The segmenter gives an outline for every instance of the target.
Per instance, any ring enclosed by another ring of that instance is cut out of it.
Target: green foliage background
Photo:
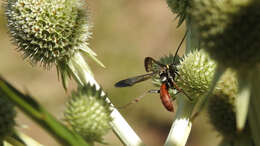
[[[166,1],[151,0],[147,1],[143,1],[133,0],[129,1],[125,0],[103,0],[99,1],[89,1],[89,7],[92,12],[92,18],[94,26],[92,30],[93,34],[90,43],[90,47],[99,55],[98,58],[107,66],[105,70],[89,60],[96,79],[108,93],[115,106],[121,106],[126,104],[146,91],[153,88],[151,81],[144,82],[131,88],[116,88],[113,86],[116,81],[129,77],[145,73],[143,61],[146,56],[150,56],[159,59],[161,56],[166,55],[170,52],[173,53],[185,31],[183,27],[176,29],[178,21],[174,21],[175,17],[167,6]],[[25,63],[22,58],[20,53],[16,51],[8,35],[2,6],[1,8],[0,15],[0,52],[0,74],[22,91],[29,93],[35,97],[39,97],[38,101],[44,105],[46,109],[57,117],[62,120],[63,116],[64,105],[70,92],[65,93],[62,86],[57,77],[55,67],[49,71],[45,71],[40,66],[32,67],[29,63]],[[162,145],[164,142],[170,129],[174,114],[166,111],[162,105],[158,95],[148,95],[138,103],[120,110],[126,119],[147,145],[152,146]],[[191,135],[187,145],[196,146],[214,146],[218,142],[219,136],[208,123],[206,116],[204,115],[195,120]],[[18,128],[45,145],[53,146],[58,144],[43,130],[20,112],[19,112],[17,118]],[[111,131],[104,139],[112,146],[122,145]],[[69,91],[75,89],[75,83],[71,82]],[[183,54],[183,49],[179,54]]]

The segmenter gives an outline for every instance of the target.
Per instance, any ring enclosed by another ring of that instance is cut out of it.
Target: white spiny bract
[[[102,140],[102,136],[108,132],[109,129],[110,131],[110,126],[109,121],[110,123],[112,119],[110,116],[111,111],[110,108],[110,104],[105,101],[105,96],[101,96],[101,90],[96,90],[95,86],[92,86],[88,84],[83,87],[78,88],[77,92],[73,92],[71,97],[67,104],[65,114],[65,119],[71,127],[71,128],[82,136],[89,142],[93,143],[94,142],[103,142]]]
[[[176,82],[179,87],[180,88],[184,90],[189,96],[196,99],[201,96],[208,92],[208,90],[211,84],[211,82],[213,78],[216,66],[215,62],[214,61],[210,59],[209,55],[204,51],[203,50],[199,50],[199,51],[196,50],[188,54],[181,60],[180,65],[177,66],[178,71],[179,75],[177,78]]]
[[[71,58],[74,54],[76,52],[80,50],[87,52],[91,55],[95,54],[87,47],[88,43],[87,42],[90,35],[89,29],[90,25],[88,20],[85,1],[81,0],[7,0],[6,9],[6,15],[8,20],[8,24],[9,30],[14,41],[18,46],[18,50],[23,53],[24,58],[29,58],[33,64],[39,63],[44,66],[48,67],[52,64],[56,65],[61,62],[65,62]]]

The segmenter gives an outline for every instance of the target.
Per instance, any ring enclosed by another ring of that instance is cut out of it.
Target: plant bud
[[[101,96],[102,89],[97,90],[95,87],[88,84],[83,87],[78,88],[77,92],[73,92],[71,97],[67,104],[65,114],[65,119],[72,128],[73,130],[77,132],[82,136],[89,142],[102,142],[102,136],[107,133],[110,128],[110,123],[112,119],[110,116],[111,111],[110,108],[110,104],[105,101],[105,96]]]

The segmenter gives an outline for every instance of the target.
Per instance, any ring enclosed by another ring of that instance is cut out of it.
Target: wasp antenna
[[[183,38],[182,39],[179,45],[178,46],[177,50],[176,51],[173,59],[173,63],[174,63],[178,52],[182,45],[187,35],[187,32],[189,31],[186,31]]]

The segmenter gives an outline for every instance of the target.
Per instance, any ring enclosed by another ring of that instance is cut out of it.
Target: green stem
[[[16,89],[6,81],[2,78],[0,78],[0,92],[3,94],[15,104],[26,114],[35,121],[46,130],[63,145],[79,146],[88,146],[88,145],[80,136],[73,132],[67,129],[64,125],[59,122],[51,115],[40,105],[31,97],[23,94]]]
[[[165,146],[185,146],[186,143],[191,130],[192,125],[190,117],[191,117],[192,112],[195,105],[195,103],[193,102],[188,101],[185,97],[181,96],[180,95],[177,99],[178,109],[176,114],[175,119],[172,125],[170,132],[164,145]]]
[[[140,138],[139,137],[121,115],[115,107],[111,104],[111,108],[112,112],[111,115],[112,119],[113,119],[111,123],[110,123],[114,133],[115,133],[124,145],[139,146],[140,146],[144,145]],[[89,83],[96,86],[97,90],[101,88],[99,84],[96,81],[93,76],[88,70],[88,66],[84,59],[80,53],[76,53],[74,57],[72,58],[68,64],[68,68],[70,69],[74,79],[76,80],[80,87],[81,86]],[[110,103],[112,102],[107,97],[106,100],[109,104]],[[102,95],[105,95],[105,93],[102,89]]]
[[[169,134],[165,143],[165,146],[185,146],[186,143],[191,130],[192,125],[191,120],[191,115],[194,108],[197,102],[193,102],[187,101],[185,97],[182,96],[177,98],[178,109],[176,115],[175,119],[173,123]],[[197,36],[197,31],[193,25],[191,20],[190,17],[187,17],[186,20],[187,31],[186,44],[186,50],[185,52],[186,54],[190,52],[195,49],[199,49],[199,40]]]
[[[192,22],[191,18],[189,17],[187,17],[186,20],[187,37],[186,42],[186,49],[185,54],[189,53],[190,52],[195,49],[200,49],[200,44],[198,35],[198,31]]]

